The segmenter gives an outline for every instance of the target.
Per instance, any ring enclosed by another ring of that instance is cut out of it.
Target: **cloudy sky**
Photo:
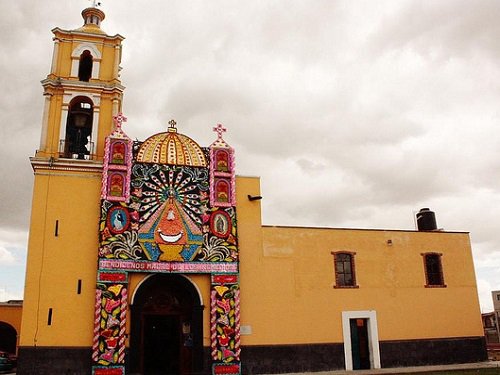
[[[123,109],[129,120],[124,129],[132,138],[145,139],[150,135],[165,130],[171,117],[177,121],[179,130],[206,146],[215,138],[211,127],[220,122],[228,128],[225,139],[236,148],[238,175],[261,176],[264,224],[366,228],[414,229],[414,213],[424,206],[435,210],[439,227],[452,231],[470,231],[482,310],[492,310],[491,290],[500,289],[500,131],[500,2],[495,0],[385,1],[290,0],[220,1],[192,0],[101,0],[107,17],[102,26],[107,33],[125,35],[121,79],[126,88]],[[2,0],[0,16],[0,140],[1,207],[0,224],[0,300],[22,297],[33,176],[28,158],[38,148],[43,100],[40,82],[49,73],[52,50],[52,28],[74,29],[82,26],[80,11],[91,4],[88,0]]]

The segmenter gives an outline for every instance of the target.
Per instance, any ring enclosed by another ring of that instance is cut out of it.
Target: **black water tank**
[[[417,227],[419,231],[430,231],[437,230],[437,225],[435,215],[435,213],[428,208],[422,208],[416,215],[417,223]]]

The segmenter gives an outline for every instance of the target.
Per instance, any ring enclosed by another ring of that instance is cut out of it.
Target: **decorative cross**
[[[113,116],[113,121],[114,119],[115,126],[117,130],[121,130],[122,123],[127,121],[127,118],[121,112],[117,114],[119,115]]]
[[[219,123],[216,127],[213,128],[213,132],[214,130],[218,135],[218,139],[222,139],[222,134],[228,130],[223,126],[223,125]]]
[[[168,126],[172,129],[176,129],[176,124],[177,124],[175,120],[172,119],[167,123],[171,126]]]
[[[101,1],[95,0],[90,0],[88,1],[92,1],[92,7],[97,8],[95,7],[101,6]]]

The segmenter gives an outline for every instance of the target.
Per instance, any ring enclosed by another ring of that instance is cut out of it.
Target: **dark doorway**
[[[371,369],[370,362],[369,342],[368,335],[368,319],[350,319],[351,346],[352,354],[352,361],[354,370],[363,369]]]
[[[143,315],[143,350],[144,374],[157,375],[180,374],[180,365],[179,361],[180,355],[181,336],[179,316],[175,315]]]
[[[202,307],[197,290],[188,279],[180,275],[164,274],[159,274],[148,278],[142,283],[135,295],[133,305],[131,306],[132,316],[130,359],[132,372],[144,375],[183,375],[203,371],[203,350]]]
[[[8,352],[14,354],[16,353],[17,335],[17,330],[9,324],[4,322],[0,322],[0,351]]]

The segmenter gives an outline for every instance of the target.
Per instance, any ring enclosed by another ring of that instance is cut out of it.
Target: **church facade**
[[[126,135],[126,119],[122,112],[123,90],[119,75],[123,36],[109,36],[100,28],[105,14],[95,6],[83,10],[84,26],[75,30],[54,29],[54,50],[51,71],[42,82],[45,99],[40,146],[31,162],[35,174],[19,357],[18,374],[85,374],[102,375],[145,374],[251,374],[358,369],[479,361],[487,359],[469,237],[467,233],[430,230],[412,231],[311,228],[262,226],[260,204],[261,196],[259,178],[236,176],[235,151],[226,140],[226,129],[218,123],[206,128],[214,131],[214,141],[205,147],[181,132],[173,119],[165,131],[135,142]]]

